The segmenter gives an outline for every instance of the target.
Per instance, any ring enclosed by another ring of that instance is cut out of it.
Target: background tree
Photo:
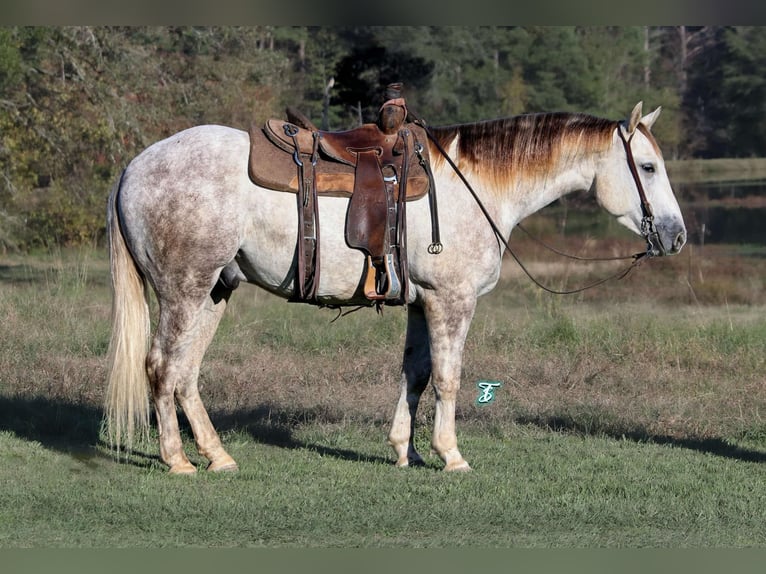
[[[665,109],[655,132],[668,158],[762,156],[765,148],[766,62],[766,29],[758,27],[515,27],[499,26],[477,27],[86,27],[0,27],[0,249],[98,241],[103,235],[103,206],[110,187],[129,160],[148,145],[182,129],[202,123],[219,123],[243,129],[282,114],[287,104],[298,107],[317,124],[332,129],[344,129],[375,118],[387,82],[403,81],[409,106],[432,125],[474,121],[518,113],[562,110],[583,111],[617,119],[624,117],[638,100]]]
[[[736,27],[723,30],[726,57],[722,59],[721,68],[723,72],[723,79],[719,96],[728,114],[728,136],[725,141],[726,145],[720,149],[720,154],[728,153],[731,148],[737,156],[762,156],[766,147],[766,29],[759,27]]]

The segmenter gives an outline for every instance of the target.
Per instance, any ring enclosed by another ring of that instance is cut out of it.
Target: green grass
[[[426,468],[403,470],[392,467],[381,441],[382,428],[349,426],[333,429],[310,426],[291,429],[292,445],[288,448],[261,443],[240,432],[228,435],[226,443],[243,468],[238,474],[170,477],[150,455],[119,464],[99,451],[83,454],[60,452],[6,433],[0,434],[4,463],[0,474],[3,490],[1,546],[106,547],[210,546],[217,547],[454,547],[734,547],[761,546],[766,538],[766,470],[763,459],[753,462],[739,459],[733,447],[728,453],[710,452],[702,445],[656,444],[601,437],[580,437],[523,424],[500,433],[469,425],[461,434],[464,450],[476,460],[472,474],[441,473],[432,458]]]
[[[425,468],[397,469],[385,440],[397,394],[405,314],[404,309],[362,310],[332,322],[336,313],[287,303],[245,285],[237,291],[201,371],[202,394],[227,448],[241,466],[237,474],[171,477],[158,459],[156,437],[128,457],[117,457],[104,446],[101,425],[109,315],[108,266],[101,253],[62,253],[0,260],[0,547],[537,547],[748,547],[766,544],[766,391],[766,306],[757,290],[743,292],[721,280],[715,297],[705,298],[703,286],[726,277],[756,278],[765,272],[759,259],[676,259],[643,267],[631,278],[573,297],[548,297],[510,269],[496,290],[480,302],[466,348],[458,411],[460,449],[475,470],[467,474],[443,474],[440,460],[429,451],[434,396],[429,388],[417,420],[417,445],[426,459]],[[494,403],[483,408],[474,404],[477,379],[503,380]],[[185,425],[185,444],[192,461],[204,468]],[[559,282],[558,271],[549,271],[545,278]],[[699,295],[689,298],[689,284]]]
[[[766,158],[718,158],[716,159],[681,160],[666,160],[666,167],[670,179],[676,183],[716,181],[737,181],[753,179],[766,179]]]

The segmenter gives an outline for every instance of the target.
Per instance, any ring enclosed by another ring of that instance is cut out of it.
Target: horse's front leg
[[[432,447],[445,463],[444,471],[468,471],[470,467],[458,449],[455,425],[456,401],[460,385],[463,352],[465,341],[475,309],[476,297],[472,293],[464,295],[454,291],[441,297],[433,296],[425,300],[425,310],[430,339],[432,366],[432,382],[436,397]]]
[[[409,305],[407,309],[408,319],[401,378],[401,392],[394,416],[388,439],[397,456],[396,466],[421,465],[425,463],[414,447],[414,431],[416,414],[421,396],[428,383],[431,373],[431,360],[427,326],[423,309],[415,305]]]

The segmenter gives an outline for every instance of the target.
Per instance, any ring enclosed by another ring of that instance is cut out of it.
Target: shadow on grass
[[[57,399],[13,397],[0,397],[0,431],[9,431],[19,438],[40,443],[44,448],[67,455],[87,466],[94,466],[97,460],[114,460],[144,468],[148,468],[162,464],[157,454],[150,454],[136,450],[128,455],[115,451],[101,439],[102,410],[91,405],[70,402]]]
[[[595,426],[590,422],[584,423],[569,417],[557,416],[530,416],[517,418],[516,422],[520,424],[528,424],[559,432],[564,432],[584,436],[600,436],[618,440],[630,440],[638,443],[663,445],[685,449],[741,461],[762,463],[766,462],[766,451],[751,449],[738,446],[720,438],[688,437],[676,437],[651,433],[642,428],[631,428],[621,429],[609,426],[605,427]]]
[[[92,406],[52,399],[8,397],[0,397],[0,431],[10,431],[20,438],[38,442],[46,448],[67,454],[86,465],[95,458],[115,458],[101,439],[102,410]],[[389,466],[393,463],[392,459],[352,449],[332,447],[317,441],[303,441],[295,438],[294,429],[301,424],[327,424],[338,423],[323,409],[288,409],[271,405],[261,405],[255,408],[226,414],[220,413],[210,416],[219,432],[246,432],[258,443],[289,449],[313,451],[321,455],[347,461],[364,462]],[[736,460],[761,463],[766,462],[766,452],[738,446],[720,438],[675,437],[652,434],[642,429],[597,428],[567,417],[541,416],[516,418],[517,424],[530,424],[543,428],[585,436],[602,436],[618,440],[628,439],[640,443],[667,445]],[[160,464],[156,451],[149,453],[135,451],[121,462],[140,467],[151,467]],[[184,417],[180,417],[186,443],[190,441],[190,428]]]
[[[101,421],[101,412],[91,406],[43,398],[0,397],[0,431],[8,431],[25,440],[38,442],[47,448],[79,457],[98,456],[99,433]]]
[[[119,459],[122,463],[140,467],[150,467],[162,464],[156,451],[148,453],[136,449],[128,455],[110,453],[109,447],[101,438],[102,410],[93,406],[38,397],[30,398],[0,396],[0,431],[8,431],[25,440],[38,442],[45,448],[69,455],[84,463],[99,458]],[[299,424],[326,421],[324,413],[317,410],[289,410],[263,405],[251,410],[241,411],[231,414],[211,415],[212,420],[217,430],[222,433],[230,431],[246,432],[257,442],[283,448],[310,450],[324,456],[345,460],[391,465],[392,461],[382,457],[348,449],[335,448],[315,442],[308,442],[295,439],[292,430]],[[179,420],[184,437],[185,446],[193,443],[190,426],[184,417],[180,415]],[[156,421],[151,423],[156,429]]]
[[[239,411],[229,414],[211,414],[211,418],[218,432],[236,431],[248,433],[256,442],[289,449],[313,451],[321,455],[347,461],[364,462],[389,466],[393,464],[393,459],[349,449],[337,448],[321,444],[315,441],[306,441],[295,439],[294,430],[298,425],[309,424],[330,424],[340,422],[323,408],[299,409],[287,409],[264,403],[253,409]]]

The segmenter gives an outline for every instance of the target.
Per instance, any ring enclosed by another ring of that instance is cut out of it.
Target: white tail
[[[108,385],[105,403],[106,431],[111,445],[118,450],[123,447],[130,450],[137,435],[144,436],[148,433],[150,409],[148,394],[149,385],[145,364],[150,332],[150,319],[145,279],[138,270],[122,234],[117,207],[117,199],[122,179],[113,188],[109,197],[107,213],[107,227],[109,242],[112,292],[112,329],[108,355]]]

